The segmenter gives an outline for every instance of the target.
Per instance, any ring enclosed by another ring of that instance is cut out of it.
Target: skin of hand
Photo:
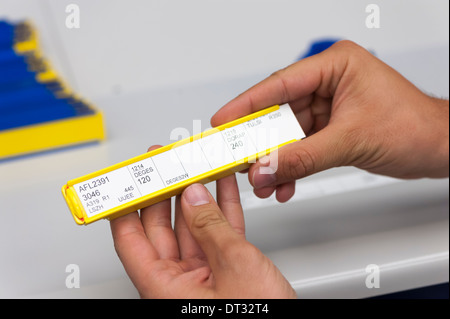
[[[202,184],[194,184],[185,189],[181,196],[177,196],[175,202],[175,220],[173,229],[171,222],[171,199],[166,200],[142,209],[140,215],[136,212],[111,220],[110,224],[116,251],[126,271],[142,298],[185,298],[189,299],[206,298],[296,298],[296,294],[288,282],[270,260],[257,248],[245,239],[245,224],[235,175],[231,175],[217,181],[217,203],[207,189]]]
[[[222,107],[210,120],[213,127],[273,105],[289,103],[308,138],[285,146],[278,150],[277,169],[261,174],[260,167],[270,165],[270,161],[258,161],[249,168],[248,175],[256,195],[262,198],[269,197],[275,190],[277,201],[284,202],[289,200],[295,192],[295,180],[333,167],[353,166],[375,173],[405,179],[428,177],[433,178],[449,177],[449,102],[426,95],[393,69],[375,57],[365,49],[350,41],[340,41],[321,53],[305,59],[276,72]]]

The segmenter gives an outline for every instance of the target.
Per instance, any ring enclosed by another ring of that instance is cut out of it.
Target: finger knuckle
[[[364,60],[364,58],[371,55],[367,50],[356,43],[350,40],[343,40],[336,42],[331,48],[332,50],[336,50],[337,54],[342,54],[349,59],[353,61],[357,61]]]
[[[290,99],[289,91],[287,82],[285,77],[286,75],[286,69],[281,69],[271,74],[271,77],[275,79],[277,84],[278,83],[281,101],[280,103],[284,103],[289,101]]]
[[[305,149],[301,148],[292,152],[288,152],[283,155],[284,158],[281,159],[280,168],[282,171],[282,175],[289,179],[295,179],[309,175],[314,171],[314,157],[310,150]]]
[[[203,232],[204,230],[205,232],[213,228],[225,224],[226,220],[215,210],[211,208],[207,208],[196,213],[192,220],[192,229]]]
[[[352,49],[358,47],[359,47],[356,43],[350,40],[339,40],[341,41],[337,41],[333,46],[334,48],[345,49]]]
[[[280,69],[274,72],[269,76],[273,77],[277,77],[275,78],[282,77],[285,69]]]

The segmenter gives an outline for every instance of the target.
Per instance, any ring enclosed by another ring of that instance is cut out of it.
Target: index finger
[[[241,94],[221,108],[211,119],[211,123],[213,127],[217,126],[260,110],[269,107],[273,105],[282,104],[310,95],[315,89],[320,81],[317,75],[317,71],[309,70],[309,65],[301,61],[284,69],[277,71],[262,81]]]
[[[323,97],[328,98],[332,96],[346,67],[348,57],[346,47],[348,41],[341,41],[321,53],[299,61],[285,68],[274,73],[267,78],[241,94],[221,108],[211,119],[211,125],[214,127],[260,110],[274,105],[295,102],[296,107],[300,106],[305,107],[309,104],[311,94],[316,93]]]
[[[240,200],[240,196],[237,182],[235,174],[222,178],[216,181],[217,187],[217,202],[223,213],[227,219],[234,230],[239,234],[245,237],[245,223],[242,206]]]
[[[146,275],[146,271],[151,263],[159,259],[159,255],[155,248],[152,245],[146,235],[141,221],[137,212],[134,212],[111,220],[110,223],[115,249],[126,271],[133,283],[138,283],[142,281]]]

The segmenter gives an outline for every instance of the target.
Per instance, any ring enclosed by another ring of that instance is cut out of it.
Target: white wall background
[[[449,2],[444,0],[379,0],[375,1],[347,0],[320,0],[316,1],[284,0],[94,0],[0,0],[0,18],[18,19],[29,18],[37,25],[45,52],[65,79],[82,95],[90,99],[164,87],[182,86],[236,78],[257,74],[266,75],[291,63],[304,52],[311,41],[323,37],[347,38],[353,40],[383,56],[398,52],[405,52],[438,46],[448,46],[449,36]],[[377,3],[381,10],[381,29],[368,29],[365,25],[366,14],[365,9],[369,3]],[[65,27],[66,5],[76,3],[80,9],[80,29],[69,29]]]

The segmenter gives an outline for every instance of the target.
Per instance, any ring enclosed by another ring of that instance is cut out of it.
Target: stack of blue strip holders
[[[65,119],[92,115],[99,113],[88,104],[73,93],[56,74],[48,62],[41,54],[37,41],[36,31],[29,22],[11,23],[4,21],[0,21],[0,136],[4,132]],[[12,156],[19,155],[13,150],[11,154],[0,152],[0,158],[10,155]],[[49,146],[43,145],[43,149],[57,147],[64,145]],[[18,153],[28,153],[25,149]],[[35,152],[35,148],[31,147],[30,151]],[[14,143],[9,138],[10,146]]]

